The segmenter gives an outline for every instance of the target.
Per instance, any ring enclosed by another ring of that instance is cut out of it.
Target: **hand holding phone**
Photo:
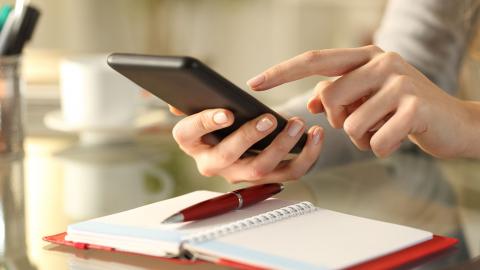
[[[306,128],[301,118],[293,118],[288,121],[195,59],[182,57],[167,57],[115,54],[109,57],[109,65],[144,88],[189,115],[177,123],[173,131],[174,137],[182,149],[194,158],[201,173],[207,176],[220,175],[232,182],[249,180],[258,181],[280,181],[299,178],[309,169],[318,156],[321,146],[322,128],[313,126],[309,132],[309,139],[304,132]],[[219,141],[216,145],[205,143],[203,139],[205,134],[215,134]],[[258,155],[239,159],[249,149],[258,151]],[[285,158],[292,149],[300,155],[286,162]],[[306,145],[302,151],[302,145]]]
[[[286,160],[289,150],[298,140],[306,128],[302,120],[295,118],[289,119],[286,126],[267,148],[254,155],[247,156],[243,155],[248,148],[274,129],[277,123],[274,116],[268,114],[262,115],[244,124],[238,129],[222,140],[214,145],[206,141],[204,135],[233,123],[233,115],[230,111],[223,109],[210,109],[185,117],[175,125],[173,132],[174,138],[183,151],[195,159],[199,172],[205,176],[222,176],[232,183],[247,181],[257,184],[268,182],[275,182],[298,179],[306,173],[317,159],[322,146],[323,129],[317,126],[311,127],[308,132],[308,139],[302,151],[292,159]]]

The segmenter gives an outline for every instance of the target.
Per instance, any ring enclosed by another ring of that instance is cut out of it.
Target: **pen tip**
[[[283,191],[284,189],[284,184],[280,183],[280,190]]]
[[[167,224],[183,222],[184,221],[184,217],[182,213],[178,213],[171,216],[162,222],[163,224]]]

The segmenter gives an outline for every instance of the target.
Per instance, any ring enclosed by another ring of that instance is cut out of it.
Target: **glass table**
[[[199,175],[193,161],[179,150],[171,138],[170,132],[164,130],[138,135],[133,142],[103,146],[79,146],[75,137],[63,136],[28,137],[25,142],[26,154],[22,160],[0,160],[1,201],[2,205],[0,215],[0,251],[4,269],[132,269],[218,269],[226,267],[206,263],[194,264],[177,264],[145,256],[113,253],[103,251],[83,250],[49,244],[42,240],[43,236],[63,232],[72,223],[129,209],[196,190],[203,189],[225,192],[238,188],[217,177],[207,179]],[[316,171],[298,181],[287,183],[285,190],[277,197],[293,200],[308,200],[320,207],[351,214],[415,227],[459,239],[459,244],[454,248],[404,267],[404,269],[480,269],[480,162],[468,160],[439,161],[416,151],[398,153],[387,159],[368,159],[345,165]]]

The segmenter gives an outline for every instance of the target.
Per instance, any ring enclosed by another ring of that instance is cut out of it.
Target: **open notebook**
[[[219,193],[206,191],[197,191],[185,195],[123,212],[75,224],[69,226],[65,240],[77,243],[87,243],[92,246],[109,247],[115,250],[164,257],[176,257],[180,256],[193,257],[215,262],[226,260],[256,267],[283,269],[340,269],[350,267],[424,243],[432,241],[433,235],[429,232],[408,227],[349,215],[315,207],[309,202],[293,202],[276,199],[270,199],[249,207],[204,220],[175,224],[161,224],[163,220],[174,213],[193,204],[219,195]],[[449,245],[453,245],[454,241],[449,241]]]

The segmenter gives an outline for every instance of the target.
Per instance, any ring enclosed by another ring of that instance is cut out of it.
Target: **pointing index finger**
[[[270,68],[246,83],[254,90],[265,90],[289,82],[314,75],[333,76],[339,76],[359,67],[370,61],[373,57],[382,52],[378,47],[372,45],[364,47],[354,48],[330,49],[323,50],[309,51],[294,57]]]

